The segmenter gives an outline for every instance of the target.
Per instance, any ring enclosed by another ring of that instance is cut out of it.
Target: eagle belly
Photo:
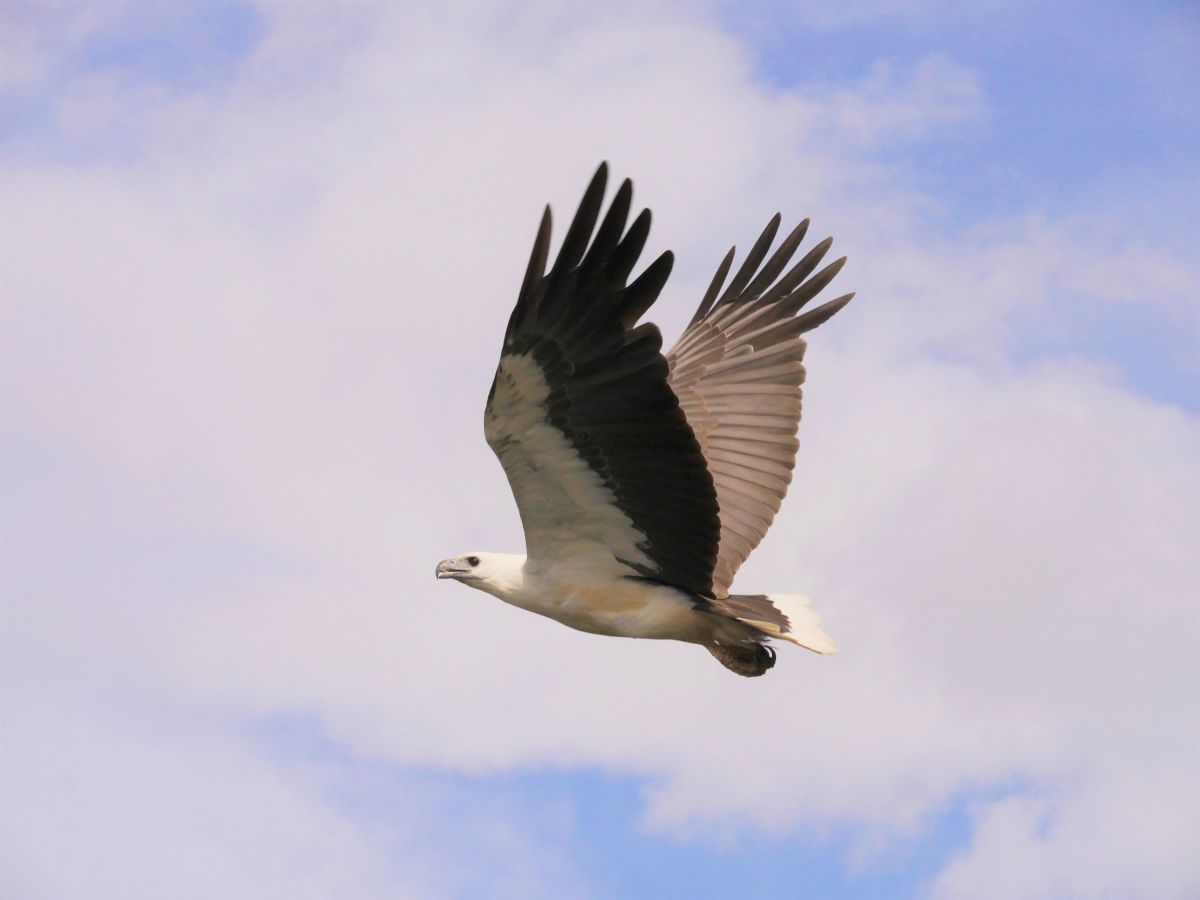
[[[640,578],[623,576],[585,581],[559,579],[549,576],[528,575],[519,596],[507,598],[513,604],[548,617],[577,630],[604,635],[651,639],[670,639],[693,642],[704,642],[710,629],[705,616],[697,611],[691,597],[681,590]]]

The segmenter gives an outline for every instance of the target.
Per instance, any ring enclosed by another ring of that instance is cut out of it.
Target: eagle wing
[[[781,220],[774,216],[727,287],[721,291],[735,255],[733,250],[725,257],[690,324],[668,354],[669,382],[701,447],[714,483],[719,506],[720,540],[713,580],[714,597],[727,598],[735,573],[767,532],[788,490],[797,451],[806,342],[801,335],[826,321],[854,297],[850,293],[802,314],[798,312],[824,288],[844,265],[844,257],[812,275],[831,245],[831,239],[823,240],[779,279],[807,231],[808,219],[800,223],[762,266]]]
[[[505,336],[501,357],[485,411],[485,435],[505,470],[519,508],[530,561],[535,564],[616,563],[621,571],[640,574],[700,595],[710,595],[721,529],[716,491],[701,448],[668,382],[668,364],[661,352],[662,336],[654,324],[636,324],[660,293],[673,264],[670,252],[659,257],[631,283],[626,283],[647,238],[651,215],[645,209],[625,231],[632,195],[632,183],[624,181],[593,238],[604,195],[607,167],[602,164],[589,186],[549,274],[545,274],[550,238],[550,215],[547,207]]]

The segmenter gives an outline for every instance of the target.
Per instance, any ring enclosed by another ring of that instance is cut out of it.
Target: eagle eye
[[[473,567],[479,566],[480,561],[479,557],[475,556],[469,556],[467,559],[468,564]]]

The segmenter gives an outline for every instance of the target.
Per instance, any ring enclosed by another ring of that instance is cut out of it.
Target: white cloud
[[[1187,897],[1195,891],[1194,832],[1197,809],[1194,766],[1183,760],[1178,767],[1153,767],[1146,771],[1107,772],[1105,777],[1066,787],[1067,796],[1054,799],[1019,794],[983,806],[975,816],[971,848],[959,859],[951,861],[930,889],[933,897],[956,898],[1007,896],[1034,897]],[[1180,786],[1191,782],[1194,790],[1181,796]]]
[[[570,820],[537,822],[538,813],[518,804],[489,807],[472,799],[469,789],[424,785],[418,777],[359,775],[347,764],[275,756],[242,736],[215,731],[211,710],[176,705],[146,690],[117,697],[93,685],[48,685],[6,681],[3,855],[5,895],[27,897],[341,897],[574,896],[574,876],[556,838]]]
[[[129,724],[130,709],[98,710],[91,704],[65,703],[62,695],[26,688],[18,703],[11,683],[6,686],[4,858],[6,892],[13,896],[167,897],[172,896],[377,896],[385,884],[380,866],[356,826],[296,789],[278,767],[253,757],[227,739],[215,739],[201,729],[187,738]],[[401,895],[421,896],[411,887]]]
[[[710,27],[657,10],[633,21],[544,19],[524,7],[512,16],[270,6],[270,34],[242,80],[222,95],[153,107],[137,125],[135,161],[80,171],[31,163],[4,173],[5,419],[27,442],[107,467],[125,503],[180,531],[237,538],[301,562],[293,573],[245,578],[229,589],[186,584],[150,603],[116,583],[12,599],[5,618],[23,664],[78,657],[240,714],[313,713],[359,757],[477,772],[546,763],[597,766],[654,778],[647,821],[680,833],[849,825],[868,843],[914,832],[962,792],[1022,781],[1029,789],[980,809],[971,847],[944,872],[935,890],[970,894],[1004,866],[1025,872],[1013,891],[1086,894],[1109,885],[1187,892],[1200,882],[1186,851],[1198,832],[1195,815],[1157,818],[1155,845],[1138,843],[1150,799],[1195,789],[1196,561],[1196,420],[1133,395],[1094,367],[1070,361],[1023,369],[1009,357],[1030,306],[1052,317],[1058,287],[1139,304],[1138,279],[1096,289],[1093,264],[1159,271],[1168,289],[1186,293],[1197,277],[1181,260],[1078,239],[1078,222],[1039,217],[943,235],[926,218],[929,202],[871,157],[873,140],[915,137],[976,115],[979,91],[970,73],[939,59],[827,97],[774,92],[751,82],[742,49]],[[844,651],[830,660],[786,652],[768,679],[738,681],[694,647],[599,640],[430,579],[437,558],[478,546],[516,550],[521,532],[501,473],[481,439],[481,407],[542,198],[554,198],[559,229],[599,156],[638,180],[638,198],[657,210],[652,247],[680,250],[680,267],[656,317],[670,336],[684,320],[728,241],[747,244],[776,205],[846,239],[855,255],[840,281],[861,298],[814,338],[798,482],[778,526],[738,582],[748,589],[810,589]],[[216,747],[205,785],[255,784],[288,822],[267,844],[303,849],[316,833],[343,834],[353,862],[330,873],[331,892],[367,890],[374,858],[352,825],[236,749]],[[129,739],[105,737],[113,783],[184,764],[194,747],[141,754]],[[194,832],[208,834],[222,795],[196,813]],[[51,531],[72,506],[60,495],[40,521]],[[286,873],[268,866],[254,876],[286,893]],[[155,805],[130,811],[143,826],[169,814]],[[1100,873],[1083,863],[1085,846],[1107,858]],[[52,816],[27,839],[45,839]]]
[[[833,133],[841,140],[867,146],[929,136],[932,130],[977,123],[986,116],[977,73],[944,57],[934,56],[923,60],[910,71],[899,71],[895,62],[878,62],[863,82],[850,88],[823,90],[822,110],[834,121]]]

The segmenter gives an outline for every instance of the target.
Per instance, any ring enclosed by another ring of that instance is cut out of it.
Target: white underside
[[[600,548],[581,546],[572,558],[545,567],[523,557],[487,554],[488,578],[464,579],[466,584],[494,595],[512,605],[555,620],[577,630],[597,634],[635,638],[675,640],[704,644],[715,642],[736,643],[768,637],[782,638],[821,653],[832,653],[837,648],[818,626],[819,617],[807,607],[806,598],[790,595],[772,595],[772,600],[791,619],[793,633],[782,633],[768,624],[730,618],[697,610],[693,599],[681,590],[638,578],[609,554],[589,551]]]
[[[590,633],[648,639],[670,639],[697,642],[706,641],[711,630],[705,620],[709,618],[696,611],[692,600],[682,591],[640,579],[624,577],[579,581],[529,572],[522,590],[512,595],[500,598],[516,606],[554,619],[572,628]]]

